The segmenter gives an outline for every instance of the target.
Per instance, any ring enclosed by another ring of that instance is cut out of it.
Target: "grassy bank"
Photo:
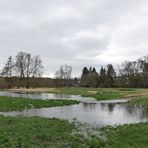
[[[78,104],[79,102],[80,101],[68,100],[46,100],[32,99],[22,98],[16,97],[12,97],[0,96],[0,111],[5,111],[20,110],[34,108],[50,107],[61,106],[70,105],[74,104]]]
[[[133,99],[132,99],[127,103],[132,104],[137,104],[141,105],[146,106],[148,107],[148,96],[142,96],[144,97],[140,97]]]
[[[9,148],[9,147],[13,148],[18,147],[39,147],[62,148],[116,148],[147,148],[148,146],[148,123],[141,123],[133,125],[127,125],[115,127],[109,127],[101,129],[96,130],[96,131],[101,137],[101,134],[103,138],[98,138],[97,136],[93,136],[93,134],[88,137],[83,136],[85,135],[73,134],[73,131],[76,131],[77,129],[74,124],[71,124],[65,121],[56,119],[49,119],[34,117],[29,118],[21,117],[4,117],[0,116],[0,147],[5,147]]]
[[[76,87],[72,87],[66,88],[68,87],[64,87],[62,88],[37,88],[27,89],[23,88],[19,89],[10,89],[10,91],[17,92],[29,92],[33,93],[37,92],[52,93],[57,93],[71,95],[81,95],[85,97],[93,97],[97,99],[98,100],[103,100],[114,99],[130,97],[144,96],[148,96],[148,89],[129,88],[90,88]]]
[[[102,130],[106,136],[106,142],[104,147],[107,148],[147,148],[148,146],[148,123],[138,123],[140,124],[135,124],[119,126],[114,128],[112,127],[110,127],[102,129]]]
[[[93,146],[94,146],[94,140],[85,139],[83,136],[75,135],[72,134],[73,130],[75,129],[75,125],[69,123],[65,121],[54,119],[48,119],[35,117],[29,118],[17,117],[11,118],[13,117],[4,117],[0,116],[0,147],[14,148],[19,147],[24,147],[28,148],[31,147],[35,147],[42,148],[40,147],[60,148],[89,148]],[[100,146],[101,142],[98,138],[97,145],[95,146]]]
[[[71,87],[73,88],[51,88],[50,90],[50,87],[48,92],[55,93],[67,94],[72,95],[81,95],[87,97],[93,97],[97,99],[98,100],[105,100],[114,99],[130,97],[141,96],[148,96],[148,89],[143,89],[127,88],[75,88]]]

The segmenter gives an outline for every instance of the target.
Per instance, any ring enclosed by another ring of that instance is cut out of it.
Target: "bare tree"
[[[140,71],[139,64],[137,61],[129,62],[130,61],[125,61],[119,69],[119,77],[121,78],[122,82],[126,83],[124,85],[128,87],[137,87],[137,85],[139,78]]]
[[[16,57],[15,67],[15,71],[16,71],[20,78],[20,80],[25,77],[25,71],[27,66],[26,61],[27,63],[27,53],[25,52],[19,52]]]
[[[66,65],[61,65],[58,71],[56,71],[55,75],[56,79],[63,79],[64,81],[64,85],[66,86],[70,85],[68,84],[71,78],[72,74],[72,66]]]
[[[43,68],[42,61],[41,59],[38,55],[36,56],[31,60],[33,61],[31,75],[32,73],[32,77],[37,77],[41,76]]]
[[[31,54],[26,54],[27,59],[26,62],[26,68],[25,72],[26,78],[26,88],[29,88],[29,79],[32,69],[33,59],[32,61]]]
[[[26,52],[19,52],[16,57],[15,69],[18,74],[19,74],[20,80],[20,84],[21,84],[23,79],[26,80],[26,88],[29,88],[29,78],[32,77],[37,77],[41,75],[42,73],[43,68],[42,63],[42,61],[39,56],[31,57],[31,54]]]
[[[138,58],[138,62],[140,66],[139,65],[140,69],[140,78],[141,78],[140,82],[140,86],[143,87],[148,87],[148,55],[143,57],[139,59]]]

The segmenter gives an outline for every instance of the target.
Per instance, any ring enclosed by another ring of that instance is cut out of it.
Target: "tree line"
[[[148,87],[148,56],[145,56],[135,61],[126,61],[121,64],[115,71],[115,69],[112,64],[109,64],[105,67],[102,66],[99,72],[98,71],[97,73],[95,68],[89,68],[89,69],[86,67],[83,68],[81,78],[80,85],[86,87],[136,87],[134,88],[140,87],[144,88]]]
[[[61,87],[65,86],[67,87],[71,86],[90,87],[144,87],[142,88],[148,87],[148,56],[145,56],[136,60],[137,61],[126,61],[121,64],[116,70],[112,64],[108,64],[105,66],[103,66],[97,71],[95,67],[91,67],[89,68],[85,67],[83,68],[81,73],[81,77],[77,78],[72,78],[72,66],[68,65],[61,65],[57,71],[55,73],[55,78],[46,78],[46,79],[41,77],[43,73],[43,66],[41,58],[37,55],[33,57],[30,53],[20,51],[17,54],[14,58],[11,55],[8,59],[5,65],[1,71],[1,78],[4,78],[8,83],[10,88],[13,82],[15,86],[17,82],[17,88],[24,86],[23,87],[29,88],[31,84],[31,86],[36,87],[40,86],[45,87],[53,86],[57,87]],[[42,86],[40,83],[43,82]],[[15,80],[16,82],[15,84],[14,82]],[[37,83],[38,80],[39,83]]]

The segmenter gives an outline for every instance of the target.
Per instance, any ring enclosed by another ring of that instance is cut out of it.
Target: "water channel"
[[[0,113],[1,115],[8,116],[23,116],[27,117],[36,116],[42,117],[53,118],[65,119],[69,121],[73,121],[76,120],[76,121],[90,125],[101,126],[99,127],[110,125],[120,125],[128,123],[148,122],[148,107],[139,105],[130,105],[126,103],[129,99],[108,100],[104,101],[98,101],[94,98],[88,97],[83,97],[79,95],[67,95],[48,93],[17,93],[6,91],[0,91],[0,96],[5,96],[20,97],[36,99],[61,99],[78,100],[82,103],[75,105],[66,106],[58,107],[45,108],[35,109],[30,109],[21,111],[1,112]]]

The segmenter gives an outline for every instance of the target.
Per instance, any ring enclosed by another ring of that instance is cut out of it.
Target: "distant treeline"
[[[29,78],[29,87],[33,88],[40,87],[64,87],[65,85],[65,81],[61,79],[61,80],[54,79],[48,78],[43,78],[39,77],[41,78]],[[26,87],[26,79],[24,78],[21,83],[21,86],[20,83],[20,78],[18,77],[10,77],[12,78],[8,77],[7,78],[5,77],[6,78],[1,77],[0,80],[0,89],[15,88],[13,87],[18,88],[18,86],[21,87]],[[70,84],[67,86],[71,87],[69,86],[75,86],[74,81],[74,79],[70,79],[72,80],[69,80],[68,84]]]
[[[98,72],[97,73],[95,68],[90,68],[84,67],[82,72],[81,81],[81,86],[88,87],[123,87],[146,88],[148,87],[148,56],[146,56],[141,58],[140,58],[136,61],[127,61],[123,62],[121,66],[120,65],[116,71],[115,70],[112,64],[109,64],[105,67],[101,67],[100,71]]]
[[[142,57],[135,61],[127,61],[123,62],[121,66],[120,65],[116,71],[112,64],[108,64],[108,65],[104,67],[102,66],[97,72],[96,68],[92,67],[89,68],[85,67],[83,68],[81,73],[82,73],[80,78],[72,78],[72,66],[66,65],[61,65],[59,69],[55,74],[55,78],[44,78],[42,77],[43,71],[43,67],[41,58],[38,55],[34,57],[32,57],[30,53],[24,52],[19,52],[14,59],[10,56],[7,62],[1,71],[0,78],[0,88],[23,87],[29,88],[30,87],[65,87],[63,86],[69,87],[73,86],[82,87],[136,87],[140,87],[144,88],[148,87],[148,56]]]

